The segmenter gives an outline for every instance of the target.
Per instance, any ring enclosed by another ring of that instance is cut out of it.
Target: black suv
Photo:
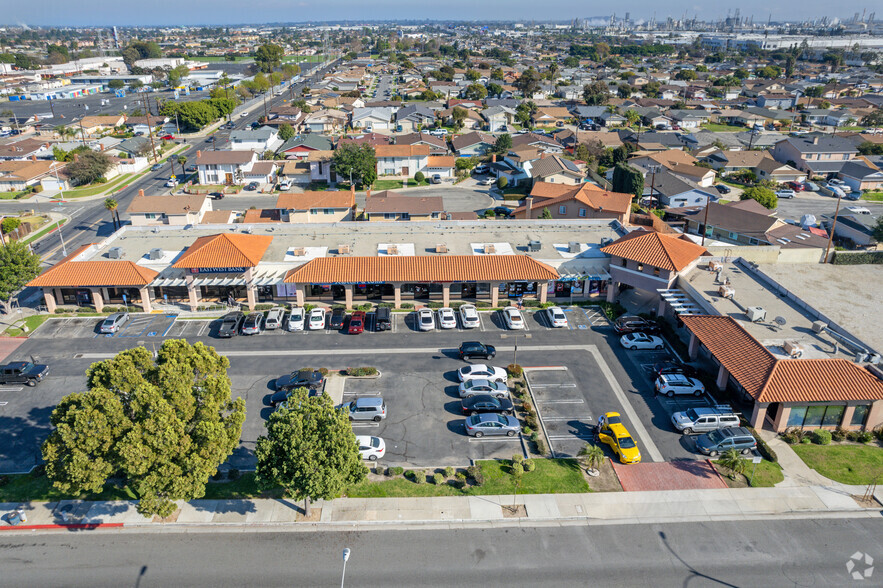
[[[463,342],[459,347],[458,354],[461,359],[481,358],[488,359],[494,358],[496,353],[495,347],[477,342]]]
[[[630,316],[626,315],[618,318],[614,321],[614,330],[620,334],[626,334],[636,332],[653,333],[657,333],[661,330],[656,323],[637,316]]]
[[[332,312],[329,321],[329,328],[338,330],[342,328],[346,317],[346,313],[345,309],[341,308],[335,308]]]
[[[42,381],[49,371],[49,366],[41,364],[36,364],[29,362],[14,362],[0,366],[0,384],[24,384],[28,386],[33,386]]]
[[[308,388],[311,392],[321,390],[325,382],[324,377],[320,371],[300,370],[276,379],[274,386],[276,392],[270,397],[270,405],[274,407],[288,398],[288,396],[292,390],[303,387]]]
[[[244,313],[236,311],[227,314],[220,320],[222,321],[218,331],[218,336],[222,338],[229,338],[238,335],[241,326],[245,318]]]
[[[375,330],[380,331],[384,331],[391,330],[392,326],[391,317],[391,310],[387,307],[378,307],[375,312]]]
[[[671,361],[669,362],[662,362],[653,365],[653,372],[657,375],[681,374],[694,379],[698,374],[696,369],[691,366],[678,362]]]

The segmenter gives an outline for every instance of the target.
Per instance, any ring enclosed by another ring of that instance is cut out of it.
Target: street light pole
[[[842,190],[838,190],[838,198],[833,220],[828,241],[826,248],[826,254],[824,259],[824,263],[828,263],[828,258],[834,234],[836,227],[838,215],[842,197]]]
[[[349,548],[345,548],[342,555],[343,559],[343,567],[341,581],[341,588],[345,588],[344,587],[346,564],[350,556],[351,551]]]
[[[60,223],[60,219],[56,221],[57,223],[57,227],[59,236],[61,241],[62,249],[63,256],[67,256],[65,243],[64,243],[61,226]]]

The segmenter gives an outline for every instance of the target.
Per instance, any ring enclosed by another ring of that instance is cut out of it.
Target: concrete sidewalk
[[[833,488],[810,487],[642,492],[413,498],[345,498],[314,503],[310,519],[304,517],[302,504],[287,499],[197,500],[180,504],[180,509],[165,522],[138,515],[135,501],[101,502],[67,501],[46,503],[0,504],[0,512],[4,513],[0,531],[93,528],[144,528],[180,529],[198,526],[237,526],[245,525],[287,527],[294,529],[373,528],[438,525],[459,526],[573,524],[614,524],[740,520],[786,516],[803,517],[880,517],[880,508],[864,508],[849,494]],[[25,510],[27,523],[14,527],[7,522],[7,515],[20,506]],[[509,512],[512,505],[523,506],[515,513]]]

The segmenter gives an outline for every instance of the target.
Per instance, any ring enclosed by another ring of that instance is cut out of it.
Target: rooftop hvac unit
[[[303,247],[297,247],[293,249],[293,255],[297,257],[301,257],[305,256],[305,248]]]
[[[107,251],[107,256],[112,259],[121,259],[124,254],[122,247],[112,247]]]
[[[746,309],[746,313],[750,321],[755,322],[762,321],[766,319],[766,310],[761,307],[749,307]]]
[[[730,286],[724,285],[720,285],[718,292],[721,297],[729,299],[733,299],[735,293],[734,289]]]
[[[710,261],[708,265],[709,272],[710,271],[718,271],[722,269],[722,267],[720,263],[716,261]]]
[[[568,252],[571,253],[579,253],[581,249],[580,243],[576,242],[569,242],[568,247]]]
[[[435,249],[436,253],[448,253],[448,249],[446,245],[444,244],[437,244]]]
[[[351,246],[347,244],[342,244],[338,246],[338,254],[343,255],[349,255],[351,252]]]
[[[484,255],[485,254],[495,254],[496,250],[495,245],[491,244],[485,244],[483,248]]]
[[[153,260],[157,260],[162,259],[164,253],[161,248],[154,248],[149,251],[148,255],[148,259]]]
[[[600,247],[604,247],[612,243],[613,243],[613,239],[609,237],[605,237],[600,240]]]
[[[387,248],[387,255],[395,256],[400,254],[399,253],[397,245],[389,245]]]
[[[528,242],[528,250],[532,252],[536,252],[540,251],[541,247],[541,242],[536,240],[533,240]]]
[[[813,332],[818,334],[823,332],[827,328],[827,324],[822,321],[814,321],[812,324],[812,328]]]

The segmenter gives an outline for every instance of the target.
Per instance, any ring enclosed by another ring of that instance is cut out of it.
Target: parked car
[[[350,421],[360,421],[369,420],[378,422],[387,417],[387,408],[382,398],[376,397],[361,397],[343,405],[348,414]]]
[[[471,364],[458,369],[458,378],[461,383],[473,379],[484,379],[496,382],[506,382],[508,378],[507,371],[503,368],[491,366],[484,364]]]
[[[656,333],[660,331],[659,325],[655,323],[638,316],[625,315],[615,319],[613,326],[615,331],[620,334],[624,334],[638,332]]]
[[[238,335],[241,326],[246,316],[241,312],[235,311],[227,314],[222,317],[220,326],[218,332],[218,336],[222,338],[229,338]]]
[[[721,429],[711,431],[696,438],[696,445],[700,452],[711,457],[714,457],[730,449],[734,449],[744,454],[750,453],[757,448],[756,440],[749,430],[744,427],[728,427]]]
[[[523,317],[518,309],[510,306],[503,309],[502,313],[507,327],[512,330],[523,330],[525,327],[525,323]]]
[[[292,184],[290,181],[286,180],[286,181],[281,182],[278,187],[280,191],[287,191],[291,189]]]
[[[223,192],[212,192],[208,195],[213,199],[217,200],[221,200],[225,197]]]
[[[796,192],[804,191],[806,189],[803,183],[801,182],[793,181],[787,183],[787,186]]]
[[[385,441],[380,437],[361,435],[356,436],[356,440],[359,446],[359,450],[361,458],[371,461],[375,461],[385,456]]]
[[[795,197],[796,195],[795,191],[790,189],[782,189],[784,190],[779,190],[775,192],[777,198],[784,199],[790,199]]]
[[[464,414],[471,416],[476,414],[493,413],[500,413],[506,415],[512,414],[514,405],[509,398],[499,398],[492,395],[480,394],[461,399],[461,406]]]
[[[503,216],[509,219],[512,215],[512,209],[504,206],[499,206],[492,209],[494,214],[497,216]],[[493,179],[489,179],[490,184],[489,185],[494,183]]]
[[[420,331],[430,331],[435,329],[435,323],[432,310],[428,308],[420,308],[416,314],[416,320],[417,326]]]
[[[813,182],[809,181],[808,181],[804,183],[804,184],[806,191],[817,192],[818,192],[820,188],[819,185]]]
[[[390,330],[392,328],[391,315],[391,310],[387,307],[379,307],[375,312],[375,330],[382,331]]]
[[[12,362],[4,365],[0,365],[0,384],[24,384],[31,387],[35,386],[45,378],[49,372],[49,366],[44,364],[37,364],[30,362],[18,361],[20,362]]]
[[[245,191],[255,191],[257,190],[259,186],[258,182],[252,181],[253,182],[249,182],[245,187]]]
[[[601,425],[598,430],[597,435],[599,441],[608,445],[616,455],[621,463],[626,464],[641,462],[641,454],[635,442],[623,424],[619,413],[613,412],[609,412],[604,415]]]
[[[448,130],[443,128],[436,128],[438,129],[433,129],[429,131],[429,134],[433,136],[439,137],[443,137],[447,136],[448,132]]]
[[[555,328],[568,328],[568,322],[565,313],[560,307],[555,306],[547,308],[546,312],[550,325]]]
[[[477,181],[477,184],[481,186],[493,186],[495,183],[495,179],[492,177],[486,177],[488,178],[484,178]],[[503,207],[498,207],[494,209],[495,213],[497,209]]]
[[[364,331],[365,313],[362,311],[356,311],[350,317],[347,330],[348,334],[360,334]]]
[[[329,321],[329,328],[331,329],[338,330],[342,328],[344,324],[347,314],[345,309],[341,308],[333,308]]]
[[[488,165],[484,163],[478,165],[473,169],[473,173],[476,174],[480,175],[488,173],[489,169]]]
[[[485,379],[476,378],[467,380],[459,384],[458,390],[460,398],[467,398],[479,394],[488,394],[500,398],[508,396],[508,388],[505,382],[492,381]]]
[[[255,312],[247,315],[243,323],[241,331],[243,335],[250,335],[259,334],[262,329],[262,324],[263,314],[261,313]]]
[[[456,328],[457,324],[456,316],[453,309],[448,307],[444,307],[439,309],[437,313],[439,326],[442,329],[451,329]]]
[[[695,396],[701,396],[705,391],[704,385],[697,379],[691,378],[683,374],[663,374],[658,376],[655,382],[655,388],[658,394],[670,397],[677,395],[682,395],[691,394]]]
[[[304,370],[300,370],[278,378],[274,382],[274,387],[275,393],[271,395],[269,403],[271,407],[276,407],[281,403],[287,400],[293,390],[300,388],[307,388],[310,392],[310,396],[316,396],[324,390],[325,379],[321,372],[317,371]]]
[[[468,417],[465,424],[466,432],[469,435],[478,438],[486,436],[504,435],[512,437],[521,432],[521,427],[518,419],[513,416],[490,413],[485,413]]]
[[[470,304],[465,304],[460,306],[459,311],[461,321],[463,328],[470,329],[480,327],[480,319],[476,307]]]
[[[862,193],[860,190],[851,189],[853,190],[846,192],[845,198],[850,201],[856,201],[861,199]]]
[[[717,190],[719,194],[728,194],[732,191],[730,187],[723,184],[718,184],[714,186],[716,190]]]
[[[689,377],[696,377],[697,374],[697,370],[691,366],[678,362],[670,361],[668,362],[661,362],[653,365],[653,373],[658,376],[665,374],[683,374]]]
[[[275,307],[268,312],[264,321],[264,329],[269,330],[274,330],[282,326],[285,313],[285,309],[281,307]]]
[[[638,332],[627,334],[622,336],[620,340],[621,345],[626,348],[631,350],[644,349],[653,349],[660,350],[664,348],[664,341],[659,337]]]
[[[719,405],[714,407],[701,407],[691,408],[685,411],[672,413],[672,422],[675,428],[684,434],[703,433],[722,428],[739,426],[739,417],[733,412],[731,407],[726,405]]]
[[[184,170],[186,174],[187,173],[197,173],[198,169],[196,165],[189,165],[191,166],[186,166]]]
[[[325,324],[326,310],[323,308],[314,308],[310,313],[308,323],[309,330],[319,330],[325,328]]]
[[[177,180],[172,178],[171,178],[165,182],[165,187],[169,188],[173,188],[177,186],[178,184]]]
[[[304,330],[305,322],[305,310],[301,307],[294,307],[288,316],[286,325],[288,331],[300,331]]]
[[[160,137],[161,140],[170,141],[175,139],[174,135],[168,134]]]
[[[152,165],[150,169],[152,171],[156,171],[160,170],[164,167],[165,163],[157,163],[153,165]]]
[[[871,212],[869,208],[858,206],[850,206],[845,209],[851,213],[861,215],[871,215]]]
[[[104,334],[109,334],[116,333],[121,330],[123,326],[127,323],[130,317],[126,311],[121,313],[115,313],[110,315],[102,321],[100,328],[100,332]]]
[[[496,351],[494,346],[483,344],[479,342],[462,342],[458,349],[458,356],[462,359],[469,359],[478,357],[486,359],[491,359],[495,357]]]

